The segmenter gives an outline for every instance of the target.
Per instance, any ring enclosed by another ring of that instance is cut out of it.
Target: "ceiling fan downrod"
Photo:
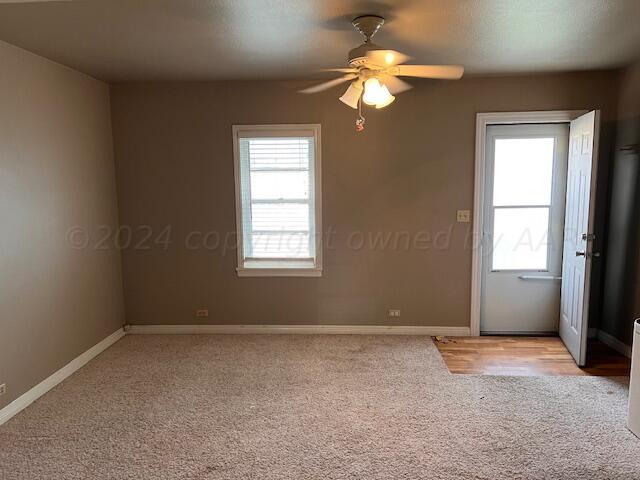
[[[371,38],[374,36],[383,25],[385,21],[383,17],[375,15],[363,15],[356,18],[352,20],[352,24],[356,30],[362,34],[365,38],[365,43],[369,43]]]

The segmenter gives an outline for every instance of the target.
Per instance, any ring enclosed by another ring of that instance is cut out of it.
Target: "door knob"
[[[586,257],[586,252],[584,251],[576,251],[575,253],[576,257],[578,257],[582,256]]]

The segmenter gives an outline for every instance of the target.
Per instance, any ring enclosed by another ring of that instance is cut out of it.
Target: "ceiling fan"
[[[412,88],[410,84],[398,78],[398,76],[456,80],[462,77],[464,70],[463,66],[451,65],[403,65],[411,58],[397,51],[385,49],[371,42],[371,39],[384,23],[384,18],[376,15],[357,16],[351,23],[365,38],[364,43],[350,51],[348,58],[349,68],[328,69],[324,71],[332,71],[341,72],[346,74],[341,77],[301,90],[302,93],[315,93],[329,89],[345,82],[352,81],[345,93],[338,99],[355,110],[360,107],[361,101],[378,109],[385,107],[395,100],[395,95]],[[361,115],[362,124],[365,120]]]

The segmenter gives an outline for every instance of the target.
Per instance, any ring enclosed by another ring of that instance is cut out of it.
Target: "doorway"
[[[586,361],[588,310],[592,250],[599,125],[599,112],[554,111],[478,114],[476,128],[476,153],[471,322],[471,335],[490,334],[558,334],[577,364],[581,367]]]
[[[564,123],[538,124],[491,125],[487,127],[485,183],[484,228],[484,240],[485,248],[482,277],[481,332],[485,334],[552,334],[558,332],[560,303],[567,163],[568,159],[569,125]]]

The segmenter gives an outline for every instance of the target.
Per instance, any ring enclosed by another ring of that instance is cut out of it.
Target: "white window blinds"
[[[287,134],[276,136],[279,132],[269,132],[256,136],[251,136],[251,131],[239,136],[238,141],[243,252],[244,260],[259,259],[314,259],[316,255],[315,248],[315,137],[311,130],[303,136]]]

